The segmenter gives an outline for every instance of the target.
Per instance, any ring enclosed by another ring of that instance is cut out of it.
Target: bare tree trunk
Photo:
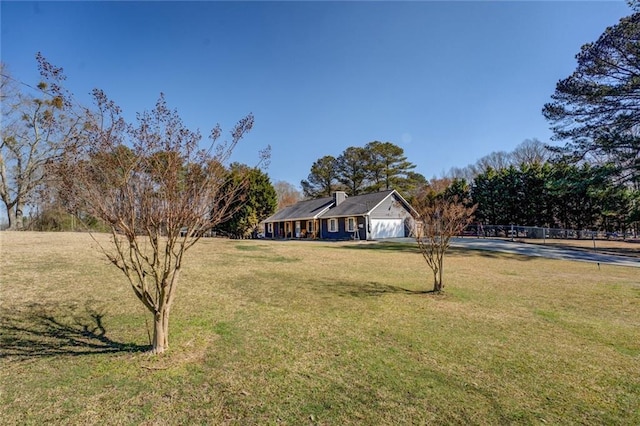
[[[435,270],[434,275],[434,283],[433,292],[437,293],[441,292],[443,287],[442,280],[442,273]]]
[[[231,140],[216,144],[220,130],[217,125],[210,134],[210,150],[200,151],[200,131],[192,131],[185,127],[176,111],[168,108],[162,94],[153,111],[138,114],[138,125],[128,125],[120,115],[120,109],[99,90],[94,90],[94,96],[99,110],[90,116],[87,131],[77,146],[77,151],[70,150],[58,168],[58,173],[65,178],[65,192],[69,194],[71,208],[81,207],[87,214],[103,220],[109,225],[115,251],[100,248],[110,261],[126,275],[136,296],[153,316],[153,335],[150,353],[160,354],[168,350],[169,315],[178,282],[182,258],[185,252],[200,239],[202,230],[214,228],[232,217],[244,200],[250,182],[244,175],[238,183],[229,181],[226,163],[233,149],[242,137],[253,125],[253,116],[249,115],[234,127]]]
[[[443,259],[441,256],[440,258],[436,260],[437,266],[433,269],[434,275],[434,285],[433,292],[437,292],[438,293],[442,292],[443,286],[443,282],[442,278],[443,272]],[[444,255],[444,253],[441,254]]]
[[[12,207],[7,207],[7,211],[8,225],[9,225],[8,229],[11,230],[17,230],[18,228],[18,221],[17,221],[15,209]]]
[[[165,352],[168,348],[168,337],[169,329],[168,331],[169,319],[169,311],[166,309],[162,309],[154,315],[154,333],[151,352],[155,354],[159,354]]]
[[[436,291],[440,292],[443,291],[444,284],[443,283],[443,274],[444,250],[439,260],[438,277],[438,290]]]
[[[15,208],[15,225],[14,229],[18,230],[22,230],[23,228],[23,206],[21,202],[17,202]]]
[[[8,225],[7,229],[11,229],[12,224],[13,224],[15,219],[12,218],[12,215],[11,208],[5,206],[7,217],[7,225]]]

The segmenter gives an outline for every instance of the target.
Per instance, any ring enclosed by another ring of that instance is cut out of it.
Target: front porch
[[[293,220],[265,223],[265,238],[278,239],[318,239],[320,234],[319,232],[321,221],[318,219],[312,219],[302,220]]]

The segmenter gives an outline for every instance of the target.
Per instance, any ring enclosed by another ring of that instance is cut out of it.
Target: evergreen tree
[[[304,196],[308,198],[317,198],[329,196],[337,189],[337,170],[335,157],[327,155],[314,162],[307,180],[302,180],[301,184]]]
[[[237,238],[247,238],[253,233],[260,222],[275,212],[278,201],[276,192],[268,176],[258,168],[251,168],[247,165],[236,163],[231,164],[227,185],[238,186],[241,182],[246,181],[246,188],[244,197],[235,201],[235,205],[230,208],[235,212],[229,220],[219,225],[215,230],[224,232]]]
[[[408,196],[428,181],[420,174],[412,171],[416,166],[407,160],[402,148],[390,142],[373,141],[362,147],[349,147],[337,158],[330,156],[325,156],[314,162],[307,180],[300,181],[305,197],[314,198],[328,196],[336,190],[344,190],[350,195],[356,195],[367,192],[374,192],[391,189],[395,189]]]
[[[548,186],[552,197],[552,209],[555,221],[555,226],[568,229],[582,229],[595,228],[601,212],[601,203],[598,194],[601,188],[605,183],[605,178],[600,169],[591,167],[588,163],[578,166],[565,163],[558,163],[553,166]]]
[[[544,106],[543,113],[551,123],[556,139],[569,141],[562,151],[570,161],[576,162],[591,155],[612,162],[623,179],[637,183],[640,178],[640,135],[638,131],[640,124],[640,57],[639,53],[640,39],[640,13],[636,12],[629,16],[621,19],[617,25],[607,28],[597,41],[583,45],[576,57],[577,67],[573,74],[558,82],[551,102]]]
[[[336,168],[338,181],[343,185],[350,196],[361,194],[366,187],[368,171],[367,165],[370,161],[370,157],[369,153],[366,149],[358,147],[349,147],[336,159]]]
[[[395,189],[411,204],[416,195],[419,193],[421,188],[428,184],[427,180],[422,174],[412,171],[408,171],[405,178],[404,178],[399,181]]]
[[[476,217],[479,221],[485,224],[503,224],[503,218],[500,211],[500,205],[502,202],[501,195],[501,189],[499,188],[498,173],[493,168],[489,167],[486,171],[476,176],[473,182],[471,190],[473,202],[477,204]]]
[[[404,150],[400,147],[390,142],[384,142],[374,141],[367,144],[364,148],[369,154],[368,163],[366,167],[370,181],[371,181],[369,189],[372,192],[383,190],[396,189],[407,182],[408,173],[416,167],[413,163],[409,162],[404,154]]]
[[[550,196],[546,184],[550,175],[550,166],[547,164],[541,164],[537,162],[531,163],[523,163],[520,167],[521,180],[523,197],[520,207],[522,214],[523,224],[542,227],[549,226],[553,221],[553,217],[550,210]]]

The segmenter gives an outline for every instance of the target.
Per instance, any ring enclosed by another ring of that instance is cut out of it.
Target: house
[[[330,208],[334,201],[332,197],[302,201],[287,207],[277,212],[263,221],[265,225],[265,238],[300,238],[312,236],[316,237],[320,224],[319,216]]]
[[[330,197],[302,201],[281,210],[264,220],[265,238],[314,238],[336,240],[356,239],[363,240],[375,240],[379,239],[410,236],[411,228],[413,223],[412,214],[414,210],[404,198],[395,190],[378,192],[348,197],[345,192],[337,191]]]

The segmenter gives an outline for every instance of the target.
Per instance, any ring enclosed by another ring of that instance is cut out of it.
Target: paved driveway
[[[453,238],[450,246],[472,249],[484,250],[519,254],[527,256],[542,257],[554,259],[569,260],[636,267],[640,267],[640,260],[636,258],[604,254],[583,250],[577,250],[534,244],[527,244],[502,240],[478,238],[468,237],[470,238]],[[407,242],[414,241],[408,238],[402,240]]]
[[[470,238],[456,238],[452,240],[451,245],[455,247],[460,247],[520,254],[530,256],[542,257],[554,259],[570,260],[627,266],[640,267],[640,261],[636,258],[606,254],[583,250],[577,250],[534,244],[527,244],[502,240]]]

